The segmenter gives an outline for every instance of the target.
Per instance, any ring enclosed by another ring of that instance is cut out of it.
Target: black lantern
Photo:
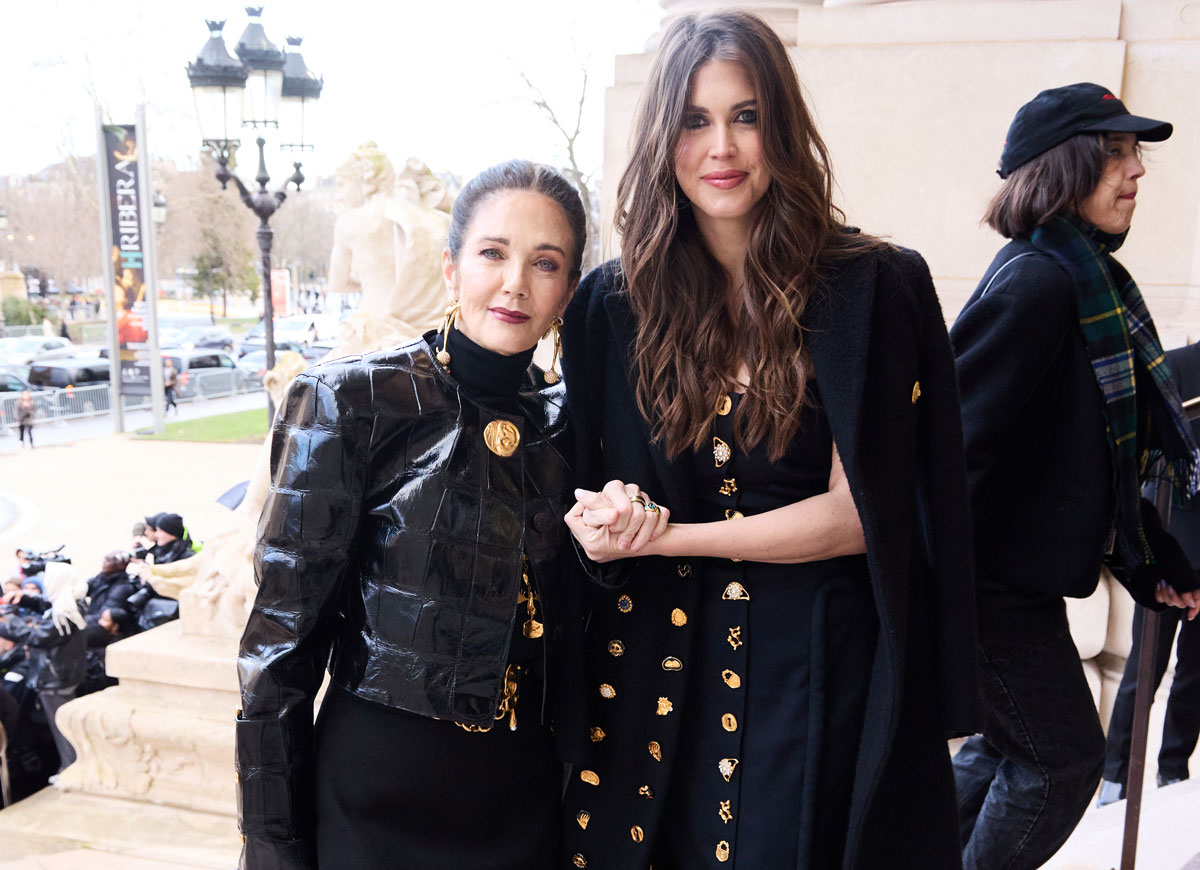
[[[314,128],[314,112],[323,88],[323,80],[309,70],[300,52],[302,37],[287,37],[288,48],[285,58],[280,117],[280,149],[304,151],[313,149],[310,139]]]
[[[226,22],[210,20],[206,22],[210,32],[210,37],[193,63],[188,64],[187,71],[195,102],[203,144],[218,153],[226,153],[240,142],[240,133],[243,122],[243,100],[248,73],[240,61],[229,54],[221,33]]]

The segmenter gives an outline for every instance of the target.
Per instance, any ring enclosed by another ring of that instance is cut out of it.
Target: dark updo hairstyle
[[[567,218],[575,243],[569,262],[569,279],[579,278],[586,239],[586,216],[577,190],[562,174],[552,167],[523,160],[509,160],[484,170],[474,177],[462,188],[453,205],[447,244],[453,261],[457,263],[468,228],[480,205],[490,197],[500,192],[526,190],[542,194],[560,206]]]
[[[1097,189],[1108,160],[1108,142],[1105,133],[1086,132],[1074,136],[1040,154],[1013,170],[990,202],[983,221],[1007,239],[1028,238],[1037,227],[1047,223],[1056,216],[1077,213],[1081,203]]]

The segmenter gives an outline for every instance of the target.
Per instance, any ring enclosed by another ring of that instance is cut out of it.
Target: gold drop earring
[[[451,357],[447,349],[448,336],[451,328],[453,325],[460,307],[458,300],[452,300],[447,306],[444,313],[444,320],[442,328],[443,340],[442,348],[436,354],[436,359],[442,366],[448,370],[450,365]]]
[[[544,379],[547,384],[552,385],[558,382],[560,377],[555,367],[561,352],[561,329],[563,322],[562,317],[554,317],[548,330],[543,336],[543,339],[552,334],[554,343],[552,359],[550,367],[544,374]]]

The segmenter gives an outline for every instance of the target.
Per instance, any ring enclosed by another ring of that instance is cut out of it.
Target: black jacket
[[[27,617],[10,614],[0,620],[0,636],[19,644],[23,644],[29,648],[32,674],[30,679],[31,687],[43,691],[72,689],[82,683],[86,676],[86,641],[84,632],[68,624],[65,630],[59,630],[49,612],[51,607],[50,602],[37,596],[23,596],[21,605],[40,614],[30,622]]]
[[[243,706],[237,723],[240,823],[246,840],[242,866],[260,868],[315,867],[313,800],[313,701],[327,663],[334,681],[366,701],[457,723],[488,725],[494,722],[516,617],[523,551],[528,556],[550,635],[556,622],[553,580],[560,573],[569,491],[563,386],[534,388],[519,394],[517,416],[475,405],[434,360],[431,348],[421,339],[403,348],[323,364],[300,375],[289,391],[271,437],[272,481],[259,525],[254,569],[260,588],[242,640],[239,664]],[[507,420],[520,432],[520,444],[509,458],[492,453],[484,441],[485,427],[493,420]]]
[[[1014,240],[1001,249],[951,329],[962,399],[963,428],[977,553],[976,576],[990,607],[980,609],[985,621],[993,610],[1028,601],[1089,596],[1096,588],[1114,512],[1114,484],[1102,399],[1078,323],[1076,294],[1070,275],[1048,255],[1025,240]],[[1130,591],[1140,602],[1153,604],[1153,585],[1145,588],[1129,580]]]
[[[84,616],[97,617],[106,609],[113,607],[125,607],[129,599],[138,588],[137,581],[122,569],[109,573],[99,573],[88,580],[88,605]]]
[[[847,843],[847,868],[960,868],[954,789],[943,737],[977,728],[973,584],[957,388],[945,326],[926,266],[916,253],[891,248],[855,257],[835,268],[805,313],[822,398],[863,525],[880,629],[875,669],[863,677],[870,685]],[[584,640],[584,657],[601,669],[609,640],[620,637],[629,651],[621,658],[625,675],[612,700],[598,701],[597,679],[588,675],[586,697],[606,706],[613,729],[600,740],[579,739],[580,767],[598,773],[599,786],[587,784],[577,771],[568,788],[564,837],[568,864],[598,868],[644,868],[649,860],[678,745],[679,721],[688,714],[679,675],[658,667],[666,655],[688,662],[694,622],[666,630],[674,607],[690,613],[699,595],[687,560],[645,557],[633,560],[620,589],[597,589]],[[638,484],[672,510],[672,520],[689,522],[696,502],[687,456],[673,462],[650,440],[648,425],[637,409],[630,373],[635,322],[617,265],[608,263],[583,280],[567,312],[563,343],[569,405],[578,446],[575,463],[580,484],[594,490],[613,477]],[[670,715],[655,715],[660,696],[674,702]],[[646,748],[649,738],[657,742],[661,762]],[[640,787],[648,785],[655,799],[639,798]],[[633,607],[618,607],[619,595],[629,595]],[[589,812],[586,828],[575,815]]]
[[[190,539],[177,538],[162,545],[156,545],[152,550],[155,564],[166,564],[190,558],[195,555]]]

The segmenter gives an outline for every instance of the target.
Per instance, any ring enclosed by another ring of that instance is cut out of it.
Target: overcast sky
[[[601,165],[604,88],[611,84],[614,55],[641,52],[663,14],[656,0],[392,0],[266,0],[262,21],[269,39],[282,47],[288,35],[304,36],[302,51],[309,68],[325,78],[316,154],[304,158],[307,176],[328,175],[360,142],[373,138],[397,164],[409,156],[420,156],[435,170],[468,175],[511,155],[561,164],[565,152],[554,132],[522,97],[527,94],[516,73],[518,67],[545,91],[552,105],[573,118],[584,63],[590,75],[581,162],[585,171]],[[111,122],[130,122],[140,101],[147,104],[149,144],[155,158],[169,157],[185,164],[195,159],[200,136],[185,70],[207,40],[206,18],[227,19],[224,36],[231,53],[248,20],[241,4],[224,0],[124,0],[110,4],[93,0],[0,1],[0,118],[0,175],[32,173],[71,154],[95,154],[94,96],[99,98]],[[286,158],[268,150],[268,168],[277,179],[285,177]],[[247,182],[254,168],[242,169]]]

